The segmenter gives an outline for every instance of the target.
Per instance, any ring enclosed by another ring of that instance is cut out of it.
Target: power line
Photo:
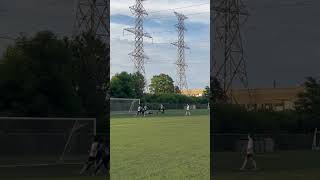
[[[171,18],[174,16],[161,16],[163,17],[151,18],[145,19],[148,20],[161,19],[165,18],[163,19],[167,18]],[[186,14],[186,16],[191,16],[201,14],[211,13],[209,12],[198,12],[200,13],[196,13]]]
[[[168,9],[163,10],[153,11],[149,12],[149,14],[150,14],[166,11],[173,11],[179,9],[183,9],[193,7],[205,5],[209,4],[211,3],[204,3],[200,4],[195,4],[193,5],[180,7]]]
[[[205,5],[210,4],[210,2],[207,3],[195,4],[187,6],[178,7],[174,8],[160,10],[147,12],[149,13],[147,14],[152,14],[160,12],[169,11],[173,11],[179,9],[184,9],[194,7]],[[118,11],[123,10],[119,8],[115,9],[111,7],[111,11]]]

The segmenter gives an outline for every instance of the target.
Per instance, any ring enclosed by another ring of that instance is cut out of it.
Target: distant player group
[[[109,148],[107,143],[104,144],[101,139],[96,136],[95,136],[91,145],[91,147],[89,151],[89,157],[87,161],[84,165],[80,173],[81,174],[87,173],[92,169],[90,168],[94,167],[93,174],[91,175],[98,175],[100,171],[104,168],[107,172],[109,175],[109,169],[110,155]]]
[[[148,106],[146,105],[139,104],[137,111],[136,116],[143,116],[143,117],[147,115],[145,114],[153,114],[153,112],[149,110]],[[162,104],[160,104],[160,106],[158,110],[158,113],[164,114],[166,109],[164,105]],[[186,106],[186,110],[185,115],[187,116],[191,116],[190,107],[190,106],[188,103]]]

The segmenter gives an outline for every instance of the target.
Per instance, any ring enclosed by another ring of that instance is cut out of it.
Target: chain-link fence
[[[261,153],[278,151],[293,150],[311,150],[312,146],[313,138],[313,134],[309,133],[310,134],[295,134],[282,133],[278,134],[255,134],[253,138],[254,140],[254,147],[256,153]],[[226,134],[220,133],[222,134],[215,134],[211,135],[213,142],[212,147],[214,152],[244,152],[248,142],[247,138],[247,134]]]
[[[184,109],[186,108],[187,104],[181,103],[146,103],[146,105],[147,105],[149,109],[153,110],[157,110],[159,109],[161,104],[167,109],[175,110]],[[190,109],[192,110],[197,109],[209,109],[209,108],[208,104],[188,104],[190,105]]]

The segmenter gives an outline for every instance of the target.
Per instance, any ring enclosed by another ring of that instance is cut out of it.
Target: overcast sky
[[[247,58],[249,81],[250,87],[271,87],[274,79],[281,86],[294,86],[303,82],[304,76],[319,76],[320,58],[320,27],[318,23],[320,0],[245,0],[251,15],[243,29],[243,35],[245,42],[244,50]],[[31,34],[39,30],[50,30],[62,34],[71,34],[74,21],[74,8],[75,0],[0,0],[0,34],[16,35],[20,32]],[[174,27],[176,19],[171,11],[162,11],[158,13],[151,13],[145,23],[146,30],[154,37],[153,42],[146,39],[146,53],[150,58],[150,64],[146,64],[146,72],[148,76],[165,72],[175,77],[175,67],[173,63],[176,58],[176,48],[170,44],[178,39]],[[186,52],[188,64],[189,62],[188,79],[189,87],[202,87],[208,84],[209,74],[209,58],[208,44],[209,30],[209,18],[208,13],[190,15],[185,24],[189,30],[186,34],[186,41],[192,49]],[[134,4],[134,0],[111,0],[111,54],[112,74],[123,70],[132,71],[133,67],[128,55],[133,50],[132,41],[133,36],[127,33],[123,35],[122,29],[134,25],[128,7]],[[144,7],[149,12],[204,3],[208,0],[147,0]],[[209,11],[209,5],[205,5],[189,8],[177,9],[178,12],[189,14]],[[0,38],[0,53],[11,42]],[[161,17],[168,16],[170,18],[155,19],[151,20],[152,17]],[[167,62],[161,65],[160,61]]]
[[[210,7],[209,0],[157,0],[148,0],[143,2],[146,10],[150,15],[145,17],[144,26],[145,31],[152,35],[153,40],[145,38],[145,52],[149,59],[145,65],[146,75],[149,82],[152,76],[162,73],[168,74],[176,81],[176,65],[174,64],[177,59],[177,48],[170,43],[177,41],[178,37],[175,27],[177,23],[177,19],[173,12],[176,11],[185,14],[190,18],[184,21],[188,30],[185,34],[185,40],[191,49],[186,51],[186,60],[188,67],[186,74],[189,88],[203,88],[209,84],[210,44]],[[111,75],[122,71],[133,72],[134,68],[133,63],[128,54],[133,51],[133,45],[134,35],[127,32],[123,33],[124,28],[134,27],[134,18],[129,9],[135,2],[134,0],[111,0]]]
[[[319,77],[320,73],[320,25],[319,21],[320,13],[320,0],[246,0],[250,16],[247,23],[244,27],[245,52],[247,59],[249,78],[249,83],[251,87],[272,87],[273,80],[276,80],[279,86],[284,87],[296,86],[304,81],[304,77],[309,76]]]

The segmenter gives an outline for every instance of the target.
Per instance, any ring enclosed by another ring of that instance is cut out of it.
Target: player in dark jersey
[[[90,167],[96,163],[96,160],[98,152],[99,142],[99,138],[96,136],[94,136],[93,141],[91,145],[91,147],[89,151],[89,157],[87,161],[83,167],[80,173],[81,174],[82,174],[90,169]]]
[[[109,167],[110,159],[110,154],[108,146],[108,145],[106,142],[104,149],[104,153],[102,149],[102,152],[103,156],[102,157],[98,163],[95,170],[95,175],[97,175],[103,166],[106,169],[108,174],[109,174],[109,169],[110,171]]]

